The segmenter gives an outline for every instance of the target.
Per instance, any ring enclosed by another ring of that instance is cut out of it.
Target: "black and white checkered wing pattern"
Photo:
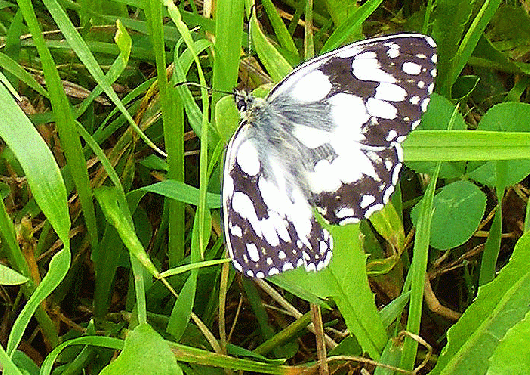
[[[436,56],[434,41],[429,37],[417,34],[403,34],[363,41],[346,46],[311,60],[299,66],[275,87],[264,101],[236,93],[236,101],[243,117],[242,124],[230,142],[225,163],[223,196],[225,233],[229,250],[236,268],[252,277],[263,277],[304,264],[307,270],[316,270],[326,266],[331,257],[332,239],[315,219],[312,211],[315,207],[325,220],[333,224],[345,224],[366,218],[387,203],[397,182],[402,163],[401,141],[419,124],[422,113],[426,110],[434,85]]]
[[[328,231],[322,228],[316,220],[306,195],[289,175],[273,150],[269,156],[260,139],[256,137],[256,130],[253,125],[244,121],[229,144],[225,160],[223,188],[224,229],[228,249],[236,269],[248,276],[262,278],[304,265],[307,270],[315,271],[324,268],[331,260],[332,239]]]

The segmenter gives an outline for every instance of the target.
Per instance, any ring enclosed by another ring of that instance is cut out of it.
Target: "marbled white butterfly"
[[[229,253],[237,270],[250,277],[262,278],[304,265],[307,271],[321,270],[330,262],[332,254],[332,237],[315,219],[313,208],[330,224],[352,223],[368,217],[387,203],[398,180],[403,158],[401,144],[407,134],[417,126],[433,92],[436,60],[435,44],[432,38],[418,34],[401,34],[366,40],[348,45],[303,63],[276,85],[264,100],[235,90],[235,100],[242,117],[241,124],[229,143],[225,160],[223,190],[224,230]]]

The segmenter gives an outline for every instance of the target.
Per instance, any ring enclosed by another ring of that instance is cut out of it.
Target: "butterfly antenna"
[[[228,91],[214,89],[210,87],[201,85],[201,84],[193,82],[180,82],[175,84],[175,87],[182,86],[193,86],[206,89],[209,93],[210,95],[212,92],[216,92],[225,94],[229,95],[233,95],[233,92],[226,92]]]

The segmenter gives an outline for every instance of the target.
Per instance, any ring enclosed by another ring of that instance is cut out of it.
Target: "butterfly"
[[[310,60],[297,67],[273,88],[264,100],[245,92],[234,90],[234,99],[241,116],[241,123],[228,144],[223,173],[223,224],[228,251],[236,269],[249,277],[263,278],[304,265],[307,271],[316,271],[328,266],[332,256],[333,241],[331,235],[316,219],[314,209],[328,223],[341,225],[358,222],[384,207],[394,190],[403,161],[402,143],[409,132],[418,126],[433,91],[436,72],[436,45],[431,37],[419,34],[400,34],[365,40],[347,45]]]

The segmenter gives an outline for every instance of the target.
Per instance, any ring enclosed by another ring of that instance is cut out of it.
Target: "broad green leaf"
[[[523,132],[530,135],[530,104],[522,103],[501,103],[488,110],[481,120],[478,126],[478,130],[489,131],[512,132]],[[527,160],[508,160],[500,162],[500,165],[496,165],[496,162],[489,162],[484,164],[469,174],[470,177],[486,185],[493,186],[498,183],[497,178],[496,168],[503,168],[502,181],[503,186],[510,186],[520,181],[530,173],[530,154]]]
[[[468,240],[476,230],[483,216],[486,205],[486,195],[474,184],[467,181],[457,181],[443,187],[441,191],[437,193],[434,199],[434,211],[432,219],[431,236],[430,242],[431,246],[441,250],[445,250],[459,246]],[[413,210],[411,215],[414,225],[417,225],[419,211],[417,205]]]
[[[143,324],[138,326],[128,334],[125,340],[125,344],[123,350],[116,360],[104,368],[99,375],[147,374],[166,375],[176,375],[183,374],[170,347],[157,332],[147,324]]]
[[[387,340],[387,334],[380,316],[375,305],[374,296],[369,286],[366,271],[366,255],[362,249],[359,236],[359,225],[349,225],[344,227],[335,226],[328,228],[332,234],[334,246],[332,259],[330,265],[324,270],[317,272],[306,272],[303,267],[269,278],[275,283],[295,294],[301,289],[305,292],[323,299],[331,298],[335,301],[345,320],[351,334],[355,336],[362,348],[373,358],[379,358]]]
[[[530,369],[530,347],[529,343],[530,333],[530,313],[527,313],[524,319],[509,329],[490,359],[490,367],[487,372],[487,375],[524,375],[529,373]]]
[[[527,316],[530,310],[528,299],[530,292],[530,268],[527,263],[530,258],[530,234],[526,233],[517,243],[509,263],[504,267],[493,281],[479,288],[478,296],[456,324],[449,329],[447,336],[447,344],[440,356],[437,364],[431,373],[433,375],[481,375],[486,373],[489,365],[489,359],[493,354],[508,331]]]

